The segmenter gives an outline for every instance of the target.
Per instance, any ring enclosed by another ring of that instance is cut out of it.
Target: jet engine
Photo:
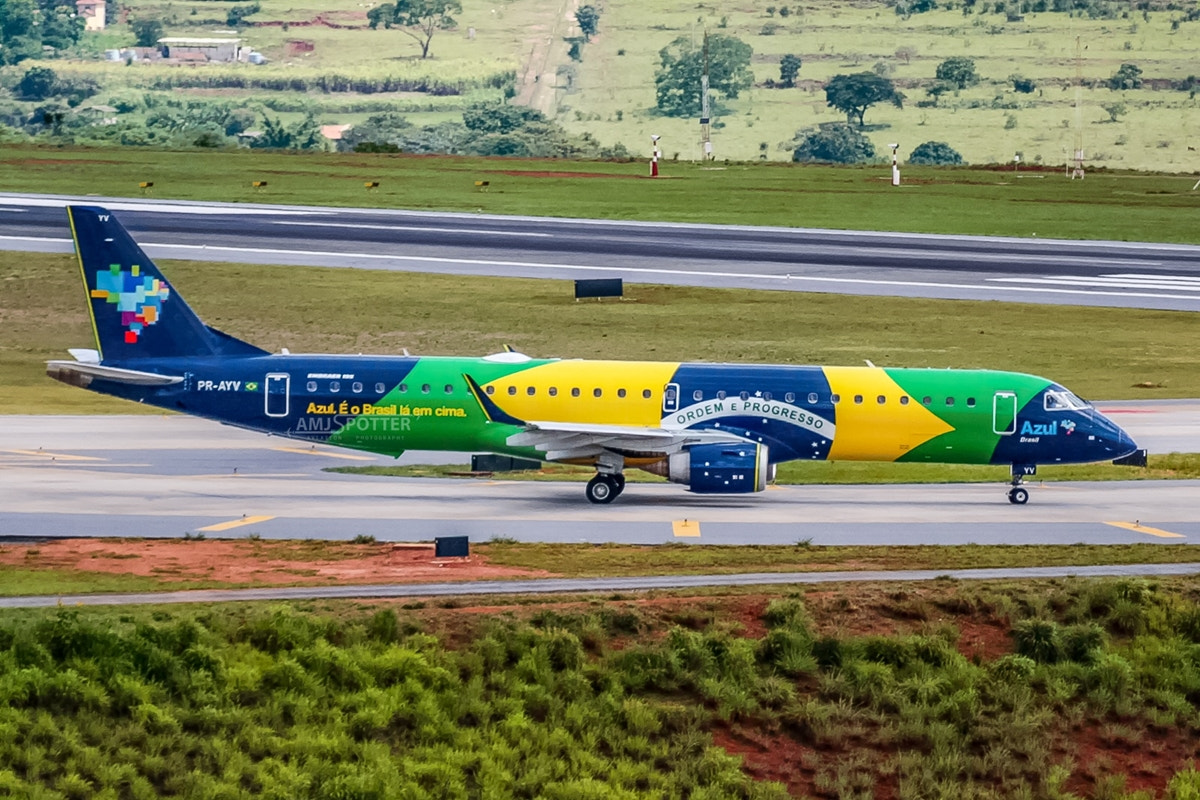
[[[768,448],[760,444],[740,443],[697,445],[685,451],[673,454],[663,461],[649,466],[647,470],[666,477],[673,482],[687,485],[691,491],[698,493],[750,493],[764,490],[773,470],[768,463]]]

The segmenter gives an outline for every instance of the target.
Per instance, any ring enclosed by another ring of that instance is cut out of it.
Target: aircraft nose
[[[1121,457],[1131,454],[1139,449],[1136,443],[1128,433],[1118,426],[1116,428],[1118,435],[1116,445],[1117,453],[1117,457]]]

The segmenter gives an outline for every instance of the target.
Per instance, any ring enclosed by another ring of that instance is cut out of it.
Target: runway
[[[0,608],[41,608],[63,606],[102,606],[328,599],[377,599],[418,597],[473,596],[568,593],[600,593],[728,587],[798,585],[862,582],[901,582],[951,579],[964,581],[1137,576],[1181,576],[1200,574],[1200,564],[1154,564],[941,570],[798,572],[626,577],[587,579],[551,579],[362,585],[331,587],[292,587],[109,594],[0,597]]]
[[[151,257],[554,279],[620,277],[629,282],[956,299],[972,299],[1200,311],[1200,247],[1168,244],[1078,241],[522,217],[389,210],[179,202],[111,198],[0,194],[0,249],[68,253],[71,247],[63,206],[70,202],[105,205],[115,212]]]
[[[613,506],[594,506],[584,500],[582,483],[381,478],[323,472],[327,466],[394,462],[368,454],[302,444],[181,416],[106,416],[68,417],[0,416],[0,471],[6,499],[0,513],[0,536],[41,538],[79,536],[179,537],[199,531],[211,536],[346,540],[364,534],[382,541],[427,541],[441,535],[467,535],[477,543],[501,536],[521,541],[728,544],[858,544],[863,545],[1184,542],[1200,540],[1200,481],[1030,484],[1031,502],[1022,508],[1006,503],[1002,484],[846,486],[787,486],[748,496],[702,496],[669,484],[632,484]],[[1106,403],[1106,411],[1152,452],[1200,452],[1200,400]],[[428,462],[429,454],[409,453],[405,461]],[[465,463],[467,456],[437,455],[445,461]]]

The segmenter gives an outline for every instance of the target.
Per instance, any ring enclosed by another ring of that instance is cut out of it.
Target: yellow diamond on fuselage
[[[908,398],[907,394],[882,368],[864,367],[823,367],[832,392],[841,397],[836,409],[836,434],[828,456],[828,460],[870,460],[893,461],[932,438],[951,431],[953,427],[930,411],[917,398]]]
[[[523,420],[659,427],[661,423],[662,394],[664,388],[679,367],[679,363],[564,360],[539,365],[501,377],[484,384],[485,391],[491,388],[490,399],[508,414]]]

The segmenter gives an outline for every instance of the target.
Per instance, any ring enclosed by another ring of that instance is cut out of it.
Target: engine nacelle
[[[747,442],[695,446],[686,451],[671,455],[666,462],[665,477],[674,482],[687,485],[691,491],[698,493],[750,493],[764,490],[773,470],[768,463],[768,448],[764,445]]]

